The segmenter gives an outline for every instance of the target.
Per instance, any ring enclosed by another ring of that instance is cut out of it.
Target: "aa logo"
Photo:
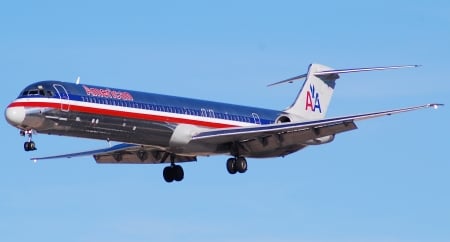
[[[319,93],[315,91],[315,89],[314,85],[310,85],[310,90],[307,91],[306,101],[306,105],[305,110],[307,110],[309,109],[314,112],[317,110],[321,113],[322,113],[320,104]]]

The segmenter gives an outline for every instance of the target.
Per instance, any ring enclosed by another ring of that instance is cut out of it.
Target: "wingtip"
[[[392,66],[394,69],[409,68],[416,68],[424,66],[420,64],[412,64],[410,65],[406,65]]]
[[[435,109],[439,109],[437,108],[441,107],[445,105],[441,103],[431,103],[433,104],[428,104],[428,107]]]

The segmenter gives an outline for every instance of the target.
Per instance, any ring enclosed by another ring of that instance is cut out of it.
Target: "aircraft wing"
[[[116,163],[139,164],[171,163],[171,161],[178,162],[196,161],[196,156],[184,156],[168,153],[161,149],[156,147],[125,143],[121,143],[111,147],[87,151],[51,156],[30,158],[36,162],[40,160],[63,158],[69,158],[87,156],[93,156],[97,163]]]
[[[355,115],[311,121],[303,122],[284,123],[268,125],[237,128],[231,128],[217,129],[199,133],[192,138],[192,141],[213,144],[223,144],[233,142],[246,142],[252,140],[258,140],[263,143],[271,137],[276,137],[277,140],[285,140],[285,138],[294,139],[297,144],[305,143],[305,145],[310,144],[314,144],[314,139],[318,139],[335,134],[355,129],[357,128],[354,122],[356,121],[411,111],[427,108],[436,108],[443,104],[428,104],[424,105],[392,110]]]

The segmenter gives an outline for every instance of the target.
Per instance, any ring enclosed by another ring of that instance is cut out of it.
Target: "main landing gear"
[[[31,151],[36,150],[36,146],[34,142],[32,140],[32,135],[33,131],[31,130],[21,130],[20,133],[21,137],[22,136],[28,135],[28,141],[24,142],[24,150],[27,151]]]
[[[182,181],[184,177],[184,173],[183,168],[179,165],[175,165],[173,162],[171,165],[164,168],[163,173],[164,180],[169,183],[173,182],[174,181],[178,181],[176,182]]]
[[[226,163],[227,171],[231,174],[236,174],[237,172],[241,173],[245,173],[247,171],[247,167],[248,168],[246,159],[243,157],[237,157],[233,158],[229,158]]]
[[[171,165],[164,168],[163,173],[163,177],[166,182],[170,183],[174,181],[178,181],[176,182],[182,181],[184,177],[184,173],[183,168],[179,165],[174,164],[176,163],[171,163]],[[247,170],[248,166],[245,157],[236,157],[234,158],[229,158],[226,163],[226,167],[228,172],[231,174],[241,173],[245,173]]]

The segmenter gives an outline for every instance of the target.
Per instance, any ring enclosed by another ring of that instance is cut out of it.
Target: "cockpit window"
[[[53,82],[45,81],[41,82],[40,82],[32,84],[24,88],[20,94],[19,93],[19,97],[30,98],[49,98],[58,97],[57,93],[53,86],[52,87]]]
[[[43,89],[33,89],[31,90],[26,90],[21,94],[24,96],[45,96],[45,93]]]

